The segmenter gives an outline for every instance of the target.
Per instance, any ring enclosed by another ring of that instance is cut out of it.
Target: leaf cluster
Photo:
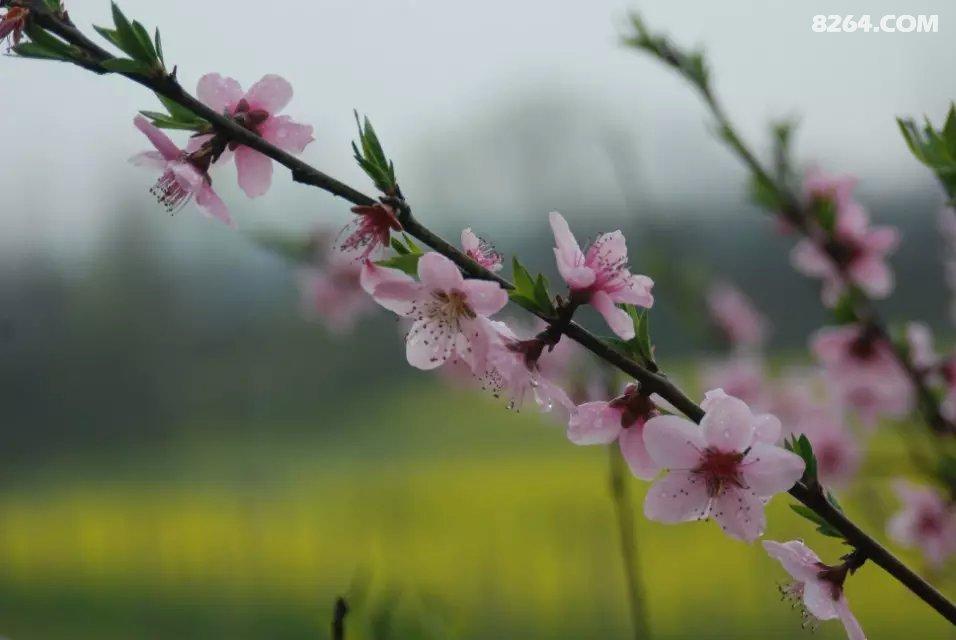
[[[373,127],[367,116],[361,120],[356,110],[355,117],[359,133],[359,143],[351,142],[355,159],[364,172],[370,177],[378,190],[389,196],[395,196],[399,194],[397,181],[395,176],[394,165],[386,156]]]
[[[549,283],[546,277],[541,273],[534,277],[519,261],[516,256],[512,262],[513,270],[513,276],[515,288],[509,292],[510,299],[523,307],[549,315],[555,315],[556,309],[549,291]]]

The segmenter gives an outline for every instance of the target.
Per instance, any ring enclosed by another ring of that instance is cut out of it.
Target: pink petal
[[[804,583],[804,592],[803,601],[806,608],[814,617],[820,620],[830,620],[838,617],[837,606],[837,602],[832,595],[832,583],[826,582],[815,578],[809,580]]]
[[[709,498],[705,482],[694,473],[685,471],[672,471],[653,483],[647,493],[644,504],[644,514],[650,520],[666,523],[675,523],[701,519],[706,516],[709,503]]]
[[[780,420],[775,416],[771,414],[761,414],[754,417],[754,428],[755,434],[754,436],[755,442],[761,442],[769,444],[775,444],[780,438],[782,431],[782,425]]]
[[[436,252],[428,252],[420,258],[418,265],[418,274],[420,282],[428,289],[434,291],[462,291],[464,280],[462,275],[457,266],[448,258]]]
[[[763,533],[766,523],[763,502],[757,494],[749,490],[730,485],[725,488],[722,493],[715,497],[711,509],[711,516],[728,535],[749,542],[755,540]]]
[[[849,609],[848,604],[845,597],[841,597],[836,603],[837,615],[843,624],[849,640],[866,640],[866,637],[859,622]]]
[[[555,250],[556,262],[559,271],[566,283],[573,289],[585,289],[593,283],[596,276],[593,270],[585,266],[585,258],[565,219],[558,212],[551,212],[548,217],[555,239],[556,246]]]
[[[780,447],[758,442],[752,446],[742,462],[741,467],[744,480],[751,490],[761,497],[767,497],[790,489],[802,476],[805,466],[803,459],[799,456]]]
[[[161,153],[157,151],[148,151],[137,154],[130,158],[130,163],[136,166],[160,170],[164,170],[166,166],[167,161]]]
[[[651,457],[645,445],[643,435],[643,426],[636,424],[622,430],[618,439],[620,450],[633,475],[644,480],[651,480],[658,474],[660,468]]]
[[[259,197],[267,192],[271,184],[273,168],[271,159],[257,151],[248,147],[241,146],[234,152],[238,175],[238,183],[248,197],[253,198]]]
[[[849,201],[840,204],[835,223],[835,230],[838,236],[853,238],[857,238],[863,235],[866,231],[869,224],[869,215],[864,207],[857,202]]]
[[[795,540],[782,543],[767,540],[762,543],[768,554],[782,564],[784,568],[792,577],[801,582],[806,582],[816,579],[819,569],[817,565],[820,561],[819,557],[801,541]]]
[[[612,232],[601,234],[589,248],[586,257],[586,263],[593,264],[596,259],[600,257],[601,261],[607,264],[626,264],[628,259],[628,254],[626,244],[626,240],[620,229]]]
[[[849,274],[852,280],[858,285],[872,298],[881,299],[886,297],[891,293],[894,286],[894,278],[893,273],[885,262],[879,258],[868,256],[852,262],[849,268]]]
[[[615,441],[622,430],[621,421],[622,410],[611,408],[607,402],[590,402],[578,406],[570,418],[567,430],[567,437],[572,443],[580,445],[608,444]]]
[[[232,220],[227,207],[218,195],[213,190],[208,184],[198,190],[196,197],[196,203],[206,214],[221,221],[230,226],[235,226]]]
[[[812,241],[804,239],[800,241],[796,244],[791,252],[791,262],[794,268],[805,275],[813,277],[826,277],[834,273],[834,267],[830,258],[817,247]]]
[[[392,280],[387,280],[376,285],[372,295],[376,302],[385,308],[401,316],[407,316],[412,313],[416,301],[421,292],[421,285],[412,279],[405,281],[396,278]]]
[[[497,282],[485,280],[467,279],[461,286],[461,290],[466,296],[469,305],[476,314],[484,316],[490,316],[501,310],[508,303],[508,293]]]
[[[900,242],[900,233],[897,228],[888,226],[879,226],[871,229],[864,239],[864,246],[871,252],[884,255],[895,250]]]
[[[480,240],[476,234],[469,228],[465,228],[461,233],[461,247],[465,253],[477,252],[480,247]]]
[[[601,291],[593,292],[589,303],[602,315],[614,333],[623,340],[631,340],[635,335],[634,323],[630,315],[624,310],[616,306],[608,293]]]
[[[157,127],[148,121],[145,117],[139,115],[134,118],[134,126],[142,132],[159,152],[168,161],[175,160],[182,156],[182,152],[170,138],[162,131]]]
[[[652,460],[661,468],[692,470],[699,464],[702,450],[706,446],[700,428],[691,421],[670,415],[652,417],[645,425],[643,431],[644,444]]]
[[[208,107],[218,113],[228,112],[232,113],[242,96],[242,89],[238,82],[232,78],[224,77],[217,73],[211,73],[203,76],[199,81],[197,87],[197,98]]]
[[[753,442],[754,434],[754,420],[749,408],[743,401],[729,395],[722,398],[718,398],[710,403],[709,408],[701,422],[701,429],[708,446],[727,452],[743,451]]]
[[[277,75],[268,74],[254,84],[244,96],[252,110],[261,109],[272,115],[279,113],[286,107],[293,97],[293,90],[289,82]]]
[[[651,308],[654,302],[654,298],[651,292],[654,284],[652,279],[644,275],[632,274],[628,279],[626,285],[612,293],[612,298],[616,303],[633,304],[645,308]]]
[[[289,153],[298,154],[302,153],[307,145],[313,141],[313,126],[297,123],[287,116],[269,117],[260,127],[259,131],[262,137],[272,144]]]
[[[593,284],[596,278],[595,272],[588,267],[568,261],[559,249],[554,249],[558,271],[569,287],[573,290],[582,290],[586,289]]]
[[[427,319],[415,321],[406,339],[406,354],[409,364],[423,370],[429,370],[437,368],[446,362],[455,351],[455,346],[459,333],[450,331],[436,322],[431,322]]]

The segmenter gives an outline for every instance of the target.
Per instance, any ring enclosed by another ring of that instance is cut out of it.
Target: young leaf
[[[390,244],[393,249],[400,255],[408,255],[410,252],[407,246],[400,240],[396,237],[392,236],[390,239]]]
[[[155,48],[160,61],[165,67],[165,61],[162,46],[162,42],[160,32],[157,26],[155,30],[154,40]]]
[[[539,274],[535,280],[533,290],[534,300],[538,309],[552,315],[556,312],[549,290],[549,284],[547,279],[543,274]]]
[[[100,63],[103,68],[111,72],[122,73],[133,73],[146,75],[150,72],[150,68],[140,61],[123,58],[111,58]]]
[[[398,255],[388,259],[376,262],[376,264],[383,267],[393,268],[398,269],[408,274],[413,276],[417,275],[419,258],[420,260],[422,254],[415,254],[409,253],[402,255]]]

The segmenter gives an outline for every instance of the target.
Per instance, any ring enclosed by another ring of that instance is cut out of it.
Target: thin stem
[[[314,186],[359,205],[373,204],[375,200],[272,145],[253,132],[205,106],[181,87],[173,74],[163,75],[144,75],[136,73],[121,73],[126,77],[166,97],[209,122],[217,132],[233,141],[257,150],[290,170],[295,181]],[[956,626],[956,606],[855,525],[823,497],[798,484],[790,490],[791,494],[846,536],[850,543],[888,572]],[[656,393],[693,421],[700,422],[704,414],[703,410],[663,374],[650,371],[613,348],[576,323],[550,317],[533,309],[527,309],[552,326],[559,325],[563,334],[582,345],[601,359],[619,369],[639,382],[644,393]],[[88,58],[75,64],[85,69],[105,73],[102,62],[114,57],[84,36],[67,18],[50,12],[42,2],[21,0],[20,4],[30,7],[32,17],[41,26],[79,49]],[[400,207],[400,219],[405,231],[434,250],[454,261],[466,275],[497,282],[507,289],[515,288],[510,282],[480,266],[451,244],[415,220],[409,206]]]
[[[641,575],[633,507],[627,480],[630,475],[623,457],[616,446],[612,445],[608,447],[609,459],[610,489],[618,530],[622,565],[628,593],[628,601],[634,640],[645,640],[652,638],[647,607]]]
[[[333,640],[344,640],[345,636],[345,619],[349,611],[349,607],[347,601],[342,597],[338,597],[335,602],[333,613],[333,618],[331,626]]]

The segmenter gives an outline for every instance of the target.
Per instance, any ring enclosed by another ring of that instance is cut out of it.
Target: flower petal
[[[260,109],[272,115],[279,113],[286,107],[293,97],[293,89],[289,82],[276,74],[268,74],[254,84],[244,96],[249,105],[251,110]]]
[[[675,416],[665,415],[651,418],[645,425],[643,431],[644,444],[652,460],[661,468],[689,470],[696,467],[700,461],[701,451],[706,446],[700,428],[691,421]]]
[[[567,429],[567,437],[572,443],[580,445],[609,444],[617,439],[622,430],[621,421],[621,410],[613,408],[606,402],[590,402],[578,406],[576,410],[570,417]]]
[[[726,452],[737,452],[745,450],[753,442],[754,434],[754,420],[749,408],[744,402],[732,396],[727,396],[720,398],[716,398],[709,404],[709,408],[700,424],[707,445]]]
[[[643,425],[636,424],[622,430],[619,436],[618,441],[621,452],[633,475],[643,480],[651,480],[659,473],[660,467],[654,462],[647,450],[643,436]]]
[[[271,159],[257,151],[248,147],[242,146],[235,151],[235,159],[237,168],[239,185],[249,198],[259,197],[267,192],[271,184],[273,168]]]
[[[242,97],[242,89],[238,82],[232,78],[224,77],[217,73],[211,73],[203,76],[199,81],[197,87],[197,98],[211,109],[221,114],[228,111],[230,113],[234,111],[237,104]]]
[[[741,464],[741,472],[748,487],[760,496],[767,497],[790,489],[802,476],[805,466],[804,460],[794,453],[773,445],[758,442],[751,447]]]
[[[635,337],[634,323],[630,315],[623,309],[616,306],[609,294],[604,291],[596,291],[591,295],[590,303],[604,318],[614,333],[623,340],[629,340]]]
[[[654,302],[654,298],[651,292],[654,284],[652,279],[645,275],[631,274],[626,280],[626,284],[612,294],[612,299],[617,303],[633,304],[645,308],[651,308]]]
[[[758,538],[764,531],[766,524],[763,502],[755,492],[731,485],[724,488],[722,492],[714,498],[711,510],[711,515],[724,531],[731,536],[749,542]]]
[[[823,581],[815,577],[805,582],[804,587],[804,594],[803,601],[807,611],[819,620],[830,620],[838,617],[837,606],[837,600],[833,599],[832,583]]]
[[[466,296],[469,305],[475,313],[485,316],[493,315],[502,309],[508,303],[508,293],[497,282],[485,280],[469,279],[463,282],[461,289]]]
[[[145,117],[139,115],[134,118],[134,126],[142,132],[149,140],[166,161],[174,160],[182,156],[182,152],[178,146],[160,129],[148,121]]]
[[[707,492],[706,483],[696,474],[685,471],[672,471],[655,482],[648,491],[644,504],[644,514],[650,520],[666,523],[676,523],[702,519],[706,516],[710,500]]]
[[[130,158],[129,162],[136,166],[160,170],[165,169],[167,161],[159,151],[147,151],[135,155]]]
[[[213,191],[212,187],[207,184],[199,189],[196,196],[196,204],[208,215],[221,221],[230,226],[235,226],[232,220],[226,205],[218,195]]]
[[[802,541],[794,540],[782,543],[768,540],[761,543],[769,556],[779,561],[787,572],[794,578],[801,582],[807,582],[816,579],[819,569],[820,558],[808,547]]]
[[[298,154],[302,153],[307,145],[314,140],[313,135],[314,130],[312,126],[295,122],[288,116],[269,117],[260,127],[259,131],[262,137],[272,144],[289,153]]]
[[[406,339],[406,354],[409,364],[423,370],[430,370],[438,367],[445,363],[455,351],[456,340],[462,334],[450,331],[440,323],[426,318],[422,320],[417,320],[413,325]]]
[[[360,286],[374,298],[376,302],[385,308],[399,315],[405,316],[411,313],[414,302],[420,291],[420,285],[409,275],[399,270],[379,266],[367,259],[363,264],[360,276]]]
[[[769,444],[774,444],[779,440],[782,433],[782,425],[780,420],[775,416],[771,414],[761,414],[754,417],[754,438],[755,442],[763,442]]]
[[[456,290],[461,291],[464,283],[463,277],[457,266],[448,258],[436,252],[428,252],[419,259],[418,268],[418,275],[421,282],[427,289],[434,291],[442,291],[447,292]]]
[[[895,281],[893,273],[884,260],[874,256],[869,256],[853,261],[849,267],[849,274],[852,280],[871,297],[877,299],[884,299],[892,292]]]
[[[859,622],[850,610],[845,597],[842,597],[837,600],[836,605],[837,615],[843,624],[849,640],[866,640],[866,637]]]

